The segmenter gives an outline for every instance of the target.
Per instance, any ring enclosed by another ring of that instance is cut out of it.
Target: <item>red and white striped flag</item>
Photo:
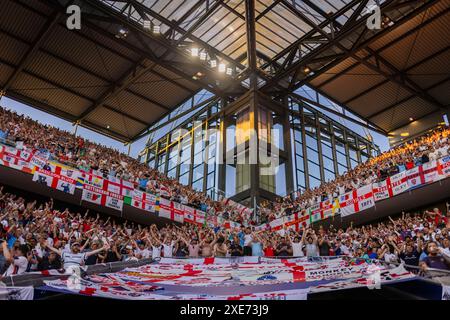
[[[389,177],[384,181],[377,183],[373,183],[373,190],[375,201],[378,201],[390,198],[395,196],[408,190],[410,187],[408,184],[408,177],[406,172],[402,172],[391,177]]]

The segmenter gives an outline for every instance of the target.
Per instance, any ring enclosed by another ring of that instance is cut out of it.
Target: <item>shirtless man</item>
[[[213,254],[213,248],[216,242],[217,242],[217,238],[216,235],[214,235],[214,239],[211,239],[211,237],[207,235],[201,242],[200,244],[201,250],[201,256],[204,257],[211,257]]]

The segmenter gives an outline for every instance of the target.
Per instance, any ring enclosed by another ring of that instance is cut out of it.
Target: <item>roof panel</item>
[[[29,48],[29,46],[23,42],[13,38],[4,33],[0,32],[0,39],[1,47],[0,56],[1,60],[5,61],[14,65],[18,65],[21,59],[26,53]]]
[[[38,79],[26,73],[20,73],[10,90],[21,94],[54,107],[69,114],[77,116],[81,114],[81,112],[91,104],[89,100],[82,98],[77,95],[70,93],[65,90],[56,87],[44,81]]]
[[[434,106],[424,101],[418,97],[415,97],[391,109],[376,116],[372,120],[383,128],[389,131],[393,128],[401,127],[411,122],[409,119],[412,115],[415,118],[419,118],[437,109]]]
[[[98,108],[88,116],[86,120],[98,126],[120,134],[127,137],[136,135],[145,128],[145,126],[137,122],[119,114],[115,112],[111,112],[109,109],[102,107]]]
[[[439,90],[434,88],[438,84],[448,78],[450,39],[448,35],[448,25],[450,25],[450,0],[422,3],[415,3],[403,8],[401,12],[392,13],[391,17],[398,17],[417,9],[415,17],[401,24],[396,22],[377,39],[371,42],[365,38],[369,44],[369,50],[360,51],[356,54],[363,59],[362,52],[366,55],[370,52],[371,57],[365,58],[365,63],[370,63],[373,69],[382,76],[382,81],[377,85],[373,75],[360,77],[355,75],[356,71],[360,69],[360,62],[354,68],[347,68],[356,62],[350,58],[345,59],[329,70],[315,77],[311,82],[313,86],[318,87],[326,94],[334,98],[337,103],[346,103],[348,108],[363,116],[368,117],[369,121],[389,131],[408,122],[409,117],[419,118],[429,113],[448,107],[449,98],[447,93],[441,94],[439,98],[435,95],[449,90],[447,82],[439,86]],[[365,87],[366,91],[349,99],[349,92],[355,93]],[[432,87],[427,97],[422,90]],[[372,52],[378,53],[381,58],[374,59]],[[429,4],[428,9],[420,11],[418,9]],[[406,75],[406,79],[402,80],[399,73]],[[365,86],[369,82],[373,82],[373,86]]]
[[[441,103],[448,108],[450,104],[450,78],[449,80],[439,85],[428,91],[429,94],[431,95]]]
[[[27,65],[26,69],[34,73],[61,85],[92,99],[98,98],[102,93],[108,89],[109,83],[87,74],[74,66],[68,64],[54,58],[42,52],[37,52],[32,62]],[[72,76],[67,77],[67,73]]]
[[[362,96],[346,104],[352,109],[357,110],[361,115],[365,117],[369,117],[374,114],[389,107],[406,98],[411,96],[411,93],[397,85],[387,81],[382,85],[381,85]]]
[[[134,75],[140,71],[142,67],[152,64],[145,53],[145,47],[132,32],[125,40],[115,37],[120,25],[100,20],[96,20],[91,17],[84,20],[81,31],[69,31],[62,20],[54,25],[47,36],[30,56],[25,67],[12,84],[7,93],[26,102],[33,100],[42,108],[49,106],[48,111],[72,121],[83,115],[84,125],[97,131],[110,125],[107,134],[124,139],[131,139],[138,133],[191,96],[201,88],[190,79],[180,77],[180,73],[172,72],[156,64],[154,71],[160,74],[152,77],[159,79],[158,84],[146,83],[144,78],[134,79]],[[2,2],[2,9],[0,15],[0,35],[2,46],[0,53],[0,73],[0,83],[4,83],[12,74],[12,66],[17,65],[25,56],[30,44],[37,41],[37,35],[55,9],[51,9],[54,2],[45,3],[39,0]],[[190,1],[177,0],[170,3],[162,12],[173,18],[181,16],[194,4]],[[145,42],[160,56],[166,49],[159,40],[148,40],[144,34]],[[87,8],[90,4],[83,2],[83,10],[88,10],[95,15],[106,15],[93,7]],[[134,88],[126,89],[128,80],[138,83]],[[178,3],[184,7],[171,15]],[[124,5],[117,2],[109,1],[118,8]],[[166,60],[172,59],[174,55],[168,54]],[[119,88],[123,91],[118,94],[114,91]],[[6,37],[6,33],[11,33],[13,37]],[[130,90],[139,90],[134,95]]]

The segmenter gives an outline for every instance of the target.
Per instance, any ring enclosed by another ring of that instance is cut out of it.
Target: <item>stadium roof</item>
[[[246,11],[246,0],[124,0],[120,1],[98,0],[6,0],[2,2],[0,25],[0,86],[9,96],[122,141],[132,141],[200,90],[205,89],[218,96],[239,96],[247,89],[249,76],[248,45],[254,43],[259,88],[267,93],[284,95],[306,84],[369,121],[372,126],[388,133],[407,123],[448,109],[449,93],[449,38],[446,34],[449,18],[450,0],[379,0],[384,23],[381,29],[371,30],[366,27],[371,2],[367,0],[255,0],[254,15]],[[82,29],[73,31],[67,30],[65,8],[73,3],[82,8]],[[229,68],[230,74],[219,73],[212,60]],[[250,21],[254,21],[255,37],[251,38],[252,30]]]

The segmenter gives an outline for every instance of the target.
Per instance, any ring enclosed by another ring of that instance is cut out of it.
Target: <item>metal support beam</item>
[[[175,116],[169,120],[157,126],[150,129],[148,128],[145,129],[134,137],[133,136],[132,141],[134,141],[138,140],[144,136],[144,135],[148,135],[162,128],[163,127],[168,125],[177,120],[198,109],[201,108],[200,110],[193,115],[192,114],[192,118],[195,118],[196,116],[201,114],[210,107],[210,106],[219,101],[219,98],[214,96],[196,105],[192,108],[185,111]],[[157,120],[156,123],[158,122]]]
[[[139,70],[137,70],[139,65],[145,61],[145,58],[141,58],[117,80],[89,107],[78,117],[77,121],[82,121],[98,108],[105,104],[107,101],[117,97],[118,94],[128,88],[131,84],[153,68],[156,67],[154,63],[147,67]],[[163,109],[170,110],[169,108],[155,101],[151,100],[149,102]],[[150,98],[144,97],[148,100]]]
[[[257,65],[256,42],[255,14],[255,0],[245,0],[246,25],[247,37],[247,53],[248,67],[250,74],[250,89],[257,89]]]
[[[436,4],[440,0],[430,0],[430,1],[415,9],[399,20],[394,23],[394,25],[384,29],[373,36],[361,42],[362,39],[359,39],[359,45],[354,45],[349,52],[355,53],[365,48],[378,39],[390,32],[402,26],[405,22],[409,21],[415,17],[431,7]],[[319,70],[315,70],[315,73],[298,82],[292,87],[292,91],[294,91],[302,86],[307,83],[309,83],[314,79],[337,65],[349,57],[348,52],[340,58],[333,61],[329,63]],[[335,38],[335,42],[324,45],[326,47],[330,47],[336,43],[337,39]],[[395,6],[395,2],[386,8],[386,11]],[[358,25],[358,21],[354,23],[355,29]],[[321,48],[320,47],[316,53],[317,54],[321,52]],[[305,58],[303,63],[309,62],[309,60]],[[384,8],[382,4],[382,10],[384,10],[385,6]],[[367,30],[366,28],[363,30]]]

